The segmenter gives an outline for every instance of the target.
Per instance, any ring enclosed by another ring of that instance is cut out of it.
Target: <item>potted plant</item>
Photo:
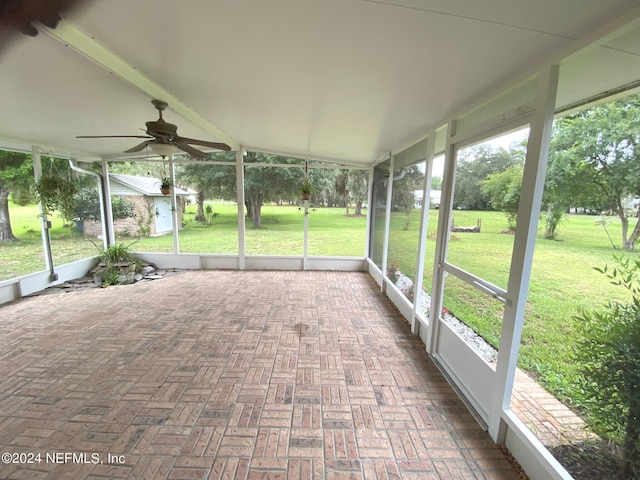
[[[309,199],[313,193],[313,186],[311,182],[308,177],[305,177],[299,186],[299,191],[302,199],[305,200],[309,200]]]
[[[161,177],[161,182],[160,189],[161,193],[165,195],[169,195],[173,186],[173,184],[171,181],[170,177]]]

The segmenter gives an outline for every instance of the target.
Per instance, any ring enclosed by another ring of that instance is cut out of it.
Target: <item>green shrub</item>
[[[104,251],[100,257],[100,261],[104,262],[107,267],[113,266],[115,264],[123,262],[132,262],[132,256],[127,246],[120,244],[116,244],[110,246]]]
[[[75,202],[74,217],[83,221],[88,220],[101,220],[101,215],[99,197],[97,188],[91,187],[80,190],[75,196]],[[129,198],[117,196],[111,196],[112,213],[114,220],[135,217],[136,213],[135,208],[135,204]]]
[[[628,258],[614,256],[617,266],[610,270],[606,265],[603,269],[595,268],[610,279],[612,284],[621,286],[631,293],[631,301],[607,301],[601,310],[585,310],[575,317],[580,338],[575,353],[577,361],[581,362],[584,378],[582,387],[586,397],[587,420],[597,433],[623,445],[623,470],[626,478],[636,478],[640,473],[640,280],[640,260],[632,261]]]

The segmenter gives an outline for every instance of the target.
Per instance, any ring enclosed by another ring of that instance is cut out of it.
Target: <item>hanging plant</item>
[[[76,188],[73,183],[58,176],[43,176],[35,184],[34,188],[36,196],[42,207],[42,215],[47,216],[51,216],[54,211],[58,211],[63,219],[70,221],[74,218],[74,212],[76,205]]]
[[[163,176],[161,179],[160,189],[163,194],[165,195],[169,195],[173,186],[173,183],[171,182],[171,178],[167,176]]]
[[[308,178],[304,178],[302,182],[299,184],[298,189],[303,200],[308,200],[314,192],[313,184],[312,183]]]

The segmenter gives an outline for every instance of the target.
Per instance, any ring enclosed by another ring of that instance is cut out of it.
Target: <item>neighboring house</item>
[[[431,190],[430,195],[430,207],[428,208],[433,208],[438,209],[440,205],[441,194],[441,190]],[[412,192],[414,195],[415,201],[414,208],[421,208],[423,201],[423,190],[415,190]]]
[[[112,197],[125,197],[134,203],[136,211],[136,217],[114,220],[114,228],[117,234],[138,235],[141,229],[147,229],[150,236],[166,234],[172,231],[171,195],[163,195],[160,191],[160,178],[137,176],[111,173],[109,177],[109,185]],[[177,208],[181,218],[184,211],[189,192],[175,186]],[[97,221],[84,221],[84,232],[90,236],[98,236],[102,234],[101,223]]]

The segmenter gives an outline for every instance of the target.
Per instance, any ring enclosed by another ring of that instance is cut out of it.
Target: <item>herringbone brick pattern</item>
[[[368,275],[362,273],[193,271],[152,282],[23,299],[0,308],[0,451],[13,454],[0,465],[0,479],[263,479],[512,479],[519,478],[498,447],[493,445],[428,358],[422,346]]]

